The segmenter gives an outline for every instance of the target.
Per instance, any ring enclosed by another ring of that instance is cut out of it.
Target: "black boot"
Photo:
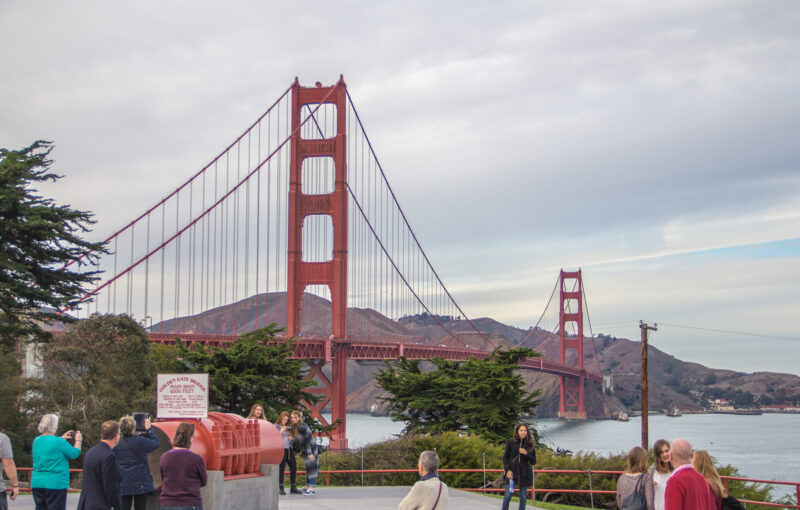
[[[280,495],[286,495],[286,493],[284,489],[284,487],[280,487],[279,494]]]
[[[290,493],[293,494],[302,494],[302,491],[298,490],[296,486],[292,486],[290,490]]]

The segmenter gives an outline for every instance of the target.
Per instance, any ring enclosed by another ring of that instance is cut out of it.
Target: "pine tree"
[[[68,268],[63,267],[68,263],[76,261],[89,250],[97,254],[105,252],[102,243],[89,243],[82,237],[94,222],[91,213],[73,209],[68,205],[58,205],[51,199],[37,195],[36,184],[57,181],[61,176],[51,172],[52,160],[48,159],[53,147],[51,142],[38,141],[28,147],[14,151],[0,148],[0,345],[11,350],[19,341],[31,338],[40,340],[49,337],[40,325],[42,321],[65,318],[57,313],[75,306],[87,285],[97,279],[97,271],[79,271],[81,264],[94,260],[90,257]]]
[[[391,395],[382,399],[389,403],[389,413],[393,420],[406,422],[405,432],[422,433],[439,433],[465,429],[498,443],[511,436],[515,425],[523,415],[530,414],[538,403],[538,392],[529,392],[524,389],[524,379],[516,372],[519,362],[527,357],[538,356],[533,350],[523,349],[495,350],[487,358],[480,360],[473,358],[465,362],[455,362],[437,358],[429,360],[436,368],[427,372],[422,369],[420,360],[401,359],[393,363],[386,361],[384,368],[378,371],[376,378],[380,387]]]

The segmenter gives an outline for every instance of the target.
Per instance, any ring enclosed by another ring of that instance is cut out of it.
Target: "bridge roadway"
[[[279,510],[351,510],[355,508],[366,508],[378,510],[396,510],[399,503],[409,491],[410,487],[334,487],[318,486],[317,496],[309,497],[298,495],[279,496]],[[500,499],[489,497],[478,493],[449,489],[449,503],[447,508],[451,510],[497,510],[501,503]],[[35,505],[31,495],[21,495],[14,501],[9,501],[9,510],[35,510]],[[79,494],[73,493],[68,495],[67,510],[76,510]],[[516,503],[511,503],[515,509]],[[529,503],[528,507],[533,508]]]
[[[473,357],[480,359],[487,358],[491,352],[474,349],[464,349],[427,345],[416,343],[403,343],[397,342],[385,343],[351,340],[337,340],[313,338],[296,338],[294,342],[295,350],[293,359],[316,359],[328,362],[333,361],[334,347],[348,346],[348,359],[356,361],[377,361],[395,359],[404,356],[409,359],[429,359],[437,357],[453,361],[463,361]],[[602,375],[548,360],[542,357],[528,358],[520,363],[520,367],[562,376],[583,377],[596,382],[602,382]],[[212,335],[177,333],[150,333],[151,342],[162,344],[172,344],[178,339],[185,342],[216,346],[220,346],[236,341],[239,337],[232,335]]]

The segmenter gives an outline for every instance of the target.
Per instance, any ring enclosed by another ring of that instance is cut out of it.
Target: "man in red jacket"
[[[670,446],[670,458],[676,469],[667,482],[665,500],[665,510],[719,510],[717,499],[711,488],[701,474],[694,470],[691,464],[692,448],[689,442],[684,439],[676,439]]]

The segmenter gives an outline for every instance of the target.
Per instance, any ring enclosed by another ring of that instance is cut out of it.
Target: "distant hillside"
[[[750,374],[720,369],[712,369],[696,363],[682,361],[649,345],[649,409],[656,412],[675,404],[684,412],[702,411],[707,397],[727,398],[744,408],[756,400],[760,403],[788,403],[800,400],[800,379],[797,375],[762,372]],[[371,309],[349,308],[348,313],[348,334],[355,338],[384,338],[394,342],[412,341],[423,333],[434,334],[432,343],[454,347],[466,347],[491,350],[495,347],[514,347],[524,340],[523,346],[532,348],[548,359],[559,360],[558,336],[543,330],[525,330],[506,325],[489,318],[479,318],[471,321],[484,335],[476,333],[467,320],[451,317],[431,317],[426,314],[406,317],[394,321]],[[601,335],[584,340],[584,365],[588,370],[611,375],[614,383],[613,395],[604,395],[597,383],[586,383],[587,415],[592,418],[607,418],[620,411],[640,411],[640,360],[641,344],[627,339]],[[271,322],[284,325],[286,314],[286,297],[284,293],[270,293],[257,296],[190,317],[185,317],[156,324],[151,329],[155,332],[189,332],[230,335],[250,331]],[[373,373],[381,363],[350,362],[348,366],[348,410],[365,413],[376,403],[381,409],[380,392],[374,381]],[[304,294],[301,336],[327,336],[330,331],[331,317],[329,301],[310,294]],[[523,370],[523,376],[531,389],[542,389],[541,404],[538,411],[540,417],[554,417],[558,409],[558,376]],[[455,336],[446,334],[432,324],[443,323]],[[571,364],[575,362],[573,353],[566,361]]]

